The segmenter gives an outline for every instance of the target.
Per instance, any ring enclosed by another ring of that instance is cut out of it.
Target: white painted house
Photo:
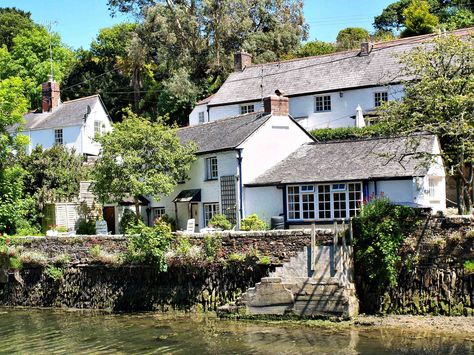
[[[443,163],[439,155],[440,151],[438,139],[432,135],[419,135],[410,137],[392,138],[380,138],[321,143],[314,142],[303,145],[290,155],[251,182],[246,184],[248,194],[268,201],[280,198],[282,202],[277,211],[272,206],[272,214],[284,216],[286,225],[292,227],[315,222],[321,224],[330,224],[335,220],[345,220],[355,215],[363,203],[376,196],[385,196],[395,203],[414,207],[429,208],[434,212],[445,210],[446,193],[445,174]],[[426,153],[436,158],[431,160],[426,160]]]
[[[177,133],[183,144],[192,141],[198,146],[197,159],[193,164],[187,180],[178,186],[170,196],[164,197],[159,201],[152,201],[148,210],[147,220],[150,225],[157,217],[166,214],[177,220],[178,229],[185,229],[187,220],[191,218],[195,218],[197,230],[206,227],[214,214],[223,212],[233,224],[238,224],[241,218],[254,213],[268,220],[278,211],[282,203],[280,195],[274,200],[265,200],[256,198],[258,192],[254,189],[249,192],[245,185],[256,178],[306,143],[313,142],[313,138],[287,114],[288,99],[274,96],[266,99],[266,113],[251,113],[204,124],[179,129]]]
[[[95,136],[112,130],[112,123],[105,106],[99,95],[95,95],[65,102],[61,102],[60,95],[59,84],[54,81],[50,78],[48,82],[42,84],[42,108],[40,112],[33,112],[27,113],[24,117],[24,124],[11,127],[12,131],[19,130],[17,134],[22,134],[29,137],[28,154],[34,148],[39,145],[46,149],[51,148],[53,145],[60,144],[75,150],[77,154],[88,156],[97,156],[100,151],[100,144],[93,140]]]
[[[372,44],[363,42],[360,49],[318,56],[263,64],[252,64],[252,57],[246,53],[237,53],[234,58],[234,71],[214,95],[198,103],[189,117],[189,124],[194,125],[252,112],[259,112],[263,110],[262,98],[271,95],[277,87],[289,100],[289,114],[306,129],[349,127],[355,125],[354,115],[359,104],[365,114],[370,114],[384,101],[400,99],[404,95],[402,81],[411,78],[401,77],[400,55],[427,43],[438,35],[426,35]],[[453,31],[455,35],[464,35],[473,30],[472,28]]]

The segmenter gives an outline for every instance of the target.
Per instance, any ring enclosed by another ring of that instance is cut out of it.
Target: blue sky
[[[107,27],[119,22],[126,21],[129,17],[122,15],[115,18],[111,17],[106,4],[107,0],[0,0],[0,7],[15,7],[31,12],[34,21],[44,24],[54,20],[53,29],[60,33],[64,42],[74,48],[84,47],[88,48],[90,43],[96,36],[100,28]],[[396,0],[305,0],[304,10],[306,19],[310,27],[309,40],[334,41],[339,30],[346,27],[363,27],[372,31],[373,16],[380,14],[382,9]]]

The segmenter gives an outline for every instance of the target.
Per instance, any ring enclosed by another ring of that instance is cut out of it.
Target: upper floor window
[[[94,137],[102,135],[102,129],[103,129],[101,121],[97,121],[99,120],[95,121],[94,122]]]
[[[218,179],[218,167],[217,158],[215,157],[211,157],[206,159],[206,179],[209,180],[214,180]]]
[[[240,113],[243,114],[251,113],[255,112],[255,106],[252,104],[248,105],[241,105],[240,108]]]
[[[204,111],[198,113],[199,123],[201,123],[199,124],[204,123],[205,119],[205,115]]]
[[[55,140],[55,144],[59,145],[63,145],[64,144],[63,137],[63,129],[55,129],[54,132]]]
[[[325,95],[327,96],[316,96],[315,99],[315,112],[326,112],[331,111],[331,96],[329,95]]]
[[[388,93],[386,92],[375,92],[374,95],[374,106],[376,107],[380,107],[383,103],[388,101]]]

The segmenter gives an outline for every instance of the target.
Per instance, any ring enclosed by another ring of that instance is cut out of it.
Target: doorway
[[[199,230],[199,223],[200,217],[199,210],[199,204],[197,203],[191,203],[190,213],[190,217],[191,219],[195,219],[195,229]]]
[[[113,206],[103,207],[103,217],[107,224],[107,230],[113,234],[116,234],[115,225],[115,207]]]

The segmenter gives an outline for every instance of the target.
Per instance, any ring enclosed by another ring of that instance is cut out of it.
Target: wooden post
[[[352,218],[351,216],[349,227],[349,245],[352,245],[353,237],[353,229]]]
[[[310,254],[311,267],[311,271],[314,272],[315,268],[316,259],[316,255],[315,251],[316,247],[316,238],[315,223],[312,223],[311,226],[311,243],[310,250],[311,256]]]
[[[334,221],[334,229],[333,244],[332,249],[333,259],[333,268],[336,273],[337,273],[337,260],[336,255],[338,240],[338,235],[337,237],[338,232],[338,228],[337,221]]]

